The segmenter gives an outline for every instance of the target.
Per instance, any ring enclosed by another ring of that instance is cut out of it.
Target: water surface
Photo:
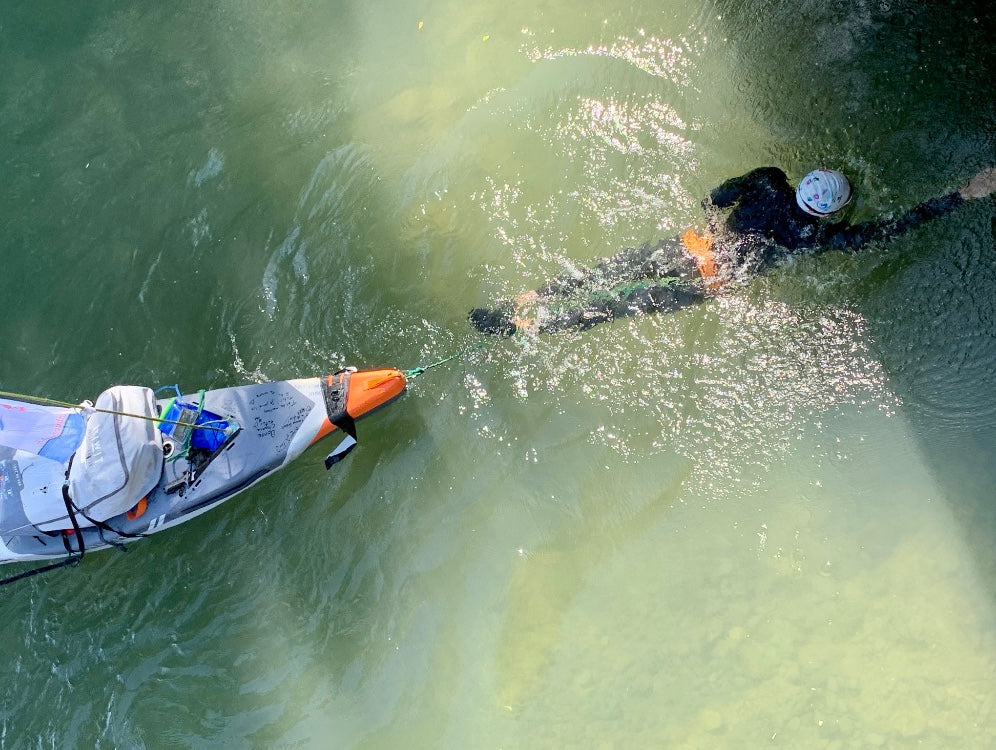
[[[994,211],[987,201],[863,254],[804,259],[719,300],[672,316],[627,319],[584,333],[494,342],[416,380],[404,400],[361,423],[362,448],[329,474],[318,451],[234,501],[171,532],[4,591],[0,747],[985,747],[992,743],[996,657],[993,461],[996,439]],[[859,190],[854,219],[896,211],[948,190],[994,158],[992,11],[986,3],[613,2],[592,6],[554,3],[336,3],[6,4],[0,19],[0,206],[4,263],[2,388],[76,400],[119,382],[212,387],[361,366],[425,364],[478,343],[465,312],[484,301],[532,287],[566,268],[697,224],[700,198],[722,179],[771,163],[797,177],[820,163],[846,170]]]

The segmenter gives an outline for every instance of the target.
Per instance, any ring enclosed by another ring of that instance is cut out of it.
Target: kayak
[[[0,563],[65,559],[59,566],[78,560],[85,552],[116,546],[174,527],[213,508],[278,471],[324,437],[338,431],[344,439],[324,460],[328,469],[356,447],[355,420],[391,402],[406,390],[406,374],[396,369],[357,370],[349,368],[330,375],[209,390],[165,397],[143,386],[115,386],[103,392],[93,404],[51,406],[0,397]]]

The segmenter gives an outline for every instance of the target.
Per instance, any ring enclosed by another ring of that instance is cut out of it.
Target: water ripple
[[[843,404],[893,412],[899,403],[867,338],[865,319],[856,312],[842,307],[793,308],[762,287],[751,294],[732,294],[715,301],[703,309],[670,316],[646,317],[623,321],[581,334],[561,334],[521,345],[516,363],[506,370],[520,399],[542,391],[567,406],[580,393],[605,420],[588,428],[590,442],[609,447],[623,459],[642,460],[653,454],[675,452],[694,461],[694,482],[732,487],[745,467],[773,463],[806,428]]]

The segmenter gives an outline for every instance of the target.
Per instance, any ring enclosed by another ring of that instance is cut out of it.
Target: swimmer
[[[508,336],[520,331],[539,333],[588,328],[611,319],[641,313],[673,311],[714,297],[735,281],[747,279],[773,268],[790,256],[832,250],[855,251],[872,242],[892,239],[932,219],[944,216],[970,200],[982,199],[996,192],[996,167],[985,169],[958,190],[920,204],[899,217],[851,224],[840,217],[853,198],[852,186],[841,172],[821,168],[806,174],[793,190],[783,170],[764,166],[720,184],[702,203],[708,227],[701,233],[691,228],[680,236],[625,250],[586,269],[559,276],[543,287],[487,308],[476,308],[468,315],[473,326],[485,333]]]

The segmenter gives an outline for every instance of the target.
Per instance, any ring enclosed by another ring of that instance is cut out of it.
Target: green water
[[[328,474],[317,450],[278,476],[181,528],[3,591],[0,747],[616,748],[982,748],[996,744],[993,674],[996,669],[996,467],[996,220],[989,200],[864,254],[804,260],[697,310],[616,322],[585,333],[500,342],[418,379],[402,401],[361,423],[361,448]],[[761,163],[779,165],[795,178],[819,163],[847,170],[859,190],[855,218],[899,210],[951,188],[996,157],[994,14],[987,2],[706,2],[512,3],[398,2],[4,3],[0,9],[0,220],[4,268],[2,388],[78,400],[119,382],[210,387],[328,372],[342,365],[414,367],[478,342],[464,315],[483,301],[532,287],[565,268],[696,224],[708,188]]]

